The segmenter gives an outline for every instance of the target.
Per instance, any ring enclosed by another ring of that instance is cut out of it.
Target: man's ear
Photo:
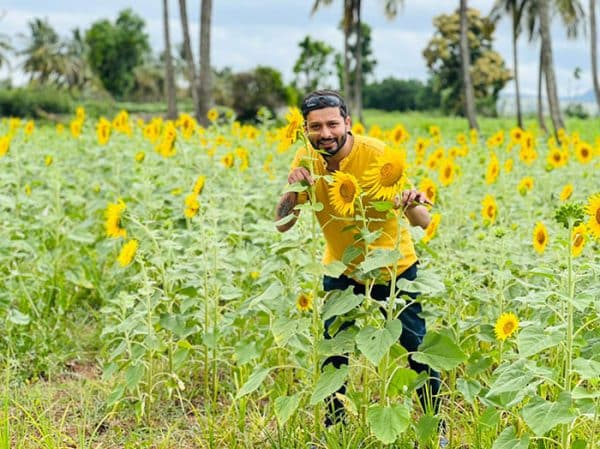
[[[346,126],[350,128],[351,130],[352,128],[352,121],[350,116],[348,115],[345,120],[346,122]]]

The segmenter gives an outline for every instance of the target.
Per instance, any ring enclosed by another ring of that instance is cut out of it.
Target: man
[[[348,231],[349,221],[332,219],[337,215],[328,194],[328,185],[323,176],[340,171],[351,174],[360,182],[365,172],[385,150],[385,144],[377,139],[351,134],[351,120],[345,102],[336,91],[322,90],[311,93],[304,98],[301,108],[304,119],[304,130],[313,148],[301,148],[296,155],[288,180],[289,185],[300,182],[314,185],[317,201],[323,204],[324,208],[316,213],[326,241],[324,263],[328,264],[336,260],[341,260],[346,248],[354,243],[354,234]],[[392,249],[400,241],[398,249],[403,256],[397,263],[397,277],[415,280],[417,272],[417,259],[412,241],[406,226],[397,227],[401,207],[404,217],[411,225],[426,228],[431,220],[429,211],[423,204],[431,204],[424,193],[414,190],[405,190],[396,196],[394,203],[398,213],[391,216],[380,212],[374,228],[382,228],[383,232],[376,243],[379,248]],[[416,351],[426,332],[424,320],[420,317],[421,307],[419,303],[413,302],[404,309],[399,317],[403,326],[400,342],[409,351]],[[277,230],[284,233],[296,223],[299,212],[294,206],[306,200],[306,193],[285,192],[276,207]],[[409,358],[411,368],[418,372],[429,372],[429,384],[418,391],[420,400],[424,407],[433,405],[435,413],[438,407],[437,396],[440,384],[439,375],[427,366],[420,364]],[[355,294],[365,294],[365,285],[352,277],[351,270],[337,278],[325,276],[323,281],[324,291],[344,290],[351,286]],[[343,405],[333,396],[328,403],[329,410],[326,425],[338,421],[343,415]],[[376,300],[385,301],[390,293],[391,285],[387,284],[375,284],[370,295]],[[331,363],[337,368],[348,363],[348,356],[340,355],[327,358],[323,365]],[[301,162],[307,157],[312,160],[313,174]],[[327,320],[325,324],[325,338],[334,338],[328,333],[333,320]],[[345,322],[340,330],[351,326],[353,322]],[[398,240],[397,232],[402,232]],[[317,179],[312,175],[320,175]]]

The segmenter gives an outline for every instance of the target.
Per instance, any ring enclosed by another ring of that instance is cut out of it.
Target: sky
[[[309,14],[314,0],[213,0],[211,59],[211,65],[218,69],[229,67],[235,72],[250,70],[259,65],[270,66],[280,71],[287,83],[293,79],[293,66],[300,53],[298,43],[306,36],[324,41],[338,50],[343,47],[343,33],[338,29],[342,8],[342,0],[333,0],[332,6],[322,7],[313,15]],[[432,21],[436,15],[453,12],[459,4],[458,0],[405,0],[395,19],[387,20],[383,13],[383,0],[363,0],[362,19],[372,27],[372,47],[376,65],[374,79],[380,81],[389,76],[402,79],[415,78],[425,82],[428,75],[422,52],[435,32]],[[46,18],[61,36],[67,37],[74,28],[86,29],[94,22],[101,19],[114,20],[122,9],[131,8],[144,19],[152,48],[155,54],[163,50],[162,1],[105,0],[98,2],[66,0],[0,0],[0,32],[11,37],[14,46],[23,46],[28,29],[27,25],[34,17]],[[569,40],[557,17],[553,21],[552,34],[555,68],[560,96],[572,96],[591,90],[589,38],[583,34],[576,40]],[[523,36],[518,43],[520,88],[525,95],[535,95],[538,75],[538,48]],[[507,66],[512,69],[512,48],[509,18],[502,18],[496,29],[494,47],[504,58]],[[199,8],[200,0],[188,2],[188,16],[194,51],[198,50]],[[169,0],[171,41],[179,44],[182,40],[178,1]],[[469,0],[468,5],[488,15],[494,0]],[[25,79],[16,66],[11,73],[14,84],[21,84]],[[514,92],[514,82],[510,82],[503,90],[504,94]],[[581,70],[581,78],[575,79],[574,72],[577,67]],[[7,69],[1,69],[0,80],[8,75]]]

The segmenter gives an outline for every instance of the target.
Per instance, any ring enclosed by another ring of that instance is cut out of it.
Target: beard
[[[312,144],[315,149],[322,151],[322,156],[326,158],[332,157],[340,151],[340,150],[345,144],[347,140],[348,132],[345,132],[342,136],[329,138],[330,139],[322,139],[314,140],[310,139]]]

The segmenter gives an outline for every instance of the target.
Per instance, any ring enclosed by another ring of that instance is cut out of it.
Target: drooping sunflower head
[[[123,245],[120,252],[117,260],[121,266],[121,267],[125,267],[129,265],[133,260],[137,251],[139,244],[137,240],[133,239]]]
[[[287,124],[285,128],[285,132],[283,135],[288,142],[288,143],[292,144],[296,141],[298,136],[302,131],[302,126],[304,122],[304,119],[300,110],[296,107],[291,107],[286,115]]]
[[[384,151],[376,160],[374,164],[365,172],[364,179],[364,185],[368,188],[367,193],[375,199],[392,200],[395,195],[402,189],[406,180],[406,176],[407,164],[405,151],[392,149],[386,147]]]
[[[517,189],[521,195],[526,195],[528,191],[532,190],[534,183],[534,181],[532,177],[528,176],[523,178],[522,178],[519,184]]]
[[[427,227],[424,235],[421,240],[422,242],[427,243],[435,236],[441,220],[441,214],[437,213],[433,213],[431,217],[431,221]]]
[[[564,186],[559,196],[560,201],[564,201],[568,200],[571,196],[573,192],[573,185],[569,183]]]
[[[544,252],[546,247],[548,243],[548,232],[546,226],[542,222],[538,222],[535,226],[533,234],[533,245],[535,250],[540,254]]]
[[[126,208],[125,204],[121,199],[116,203],[109,203],[105,212],[106,219],[105,224],[106,233],[108,237],[114,238],[118,238],[122,237],[125,238],[127,233],[125,229],[121,227],[122,214]]]
[[[516,332],[519,326],[519,321],[517,317],[514,313],[510,312],[508,313],[504,313],[500,316],[496,322],[495,327],[495,333],[498,340],[504,341],[509,337],[515,332]]]
[[[431,178],[423,178],[419,184],[418,189],[423,192],[424,192],[431,203],[434,204],[436,200],[437,196],[437,187]]]
[[[582,223],[582,224],[574,227],[572,231],[571,242],[571,252],[572,256],[576,257],[580,255],[585,245],[586,239],[587,229],[586,225]]]
[[[351,174],[339,171],[334,173],[333,177],[333,181],[329,189],[329,194],[333,208],[336,212],[342,216],[350,216],[354,214],[355,203],[361,192],[358,182],[355,177]]]
[[[587,223],[587,227],[591,235],[596,239],[600,239],[600,193],[597,193],[589,197],[585,212],[589,215],[589,219]]]
[[[487,184],[493,184],[496,180],[498,176],[499,172],[499,164],[497,156],[493,152],[487,167],[486,173],[486,177],[485,179]]]

